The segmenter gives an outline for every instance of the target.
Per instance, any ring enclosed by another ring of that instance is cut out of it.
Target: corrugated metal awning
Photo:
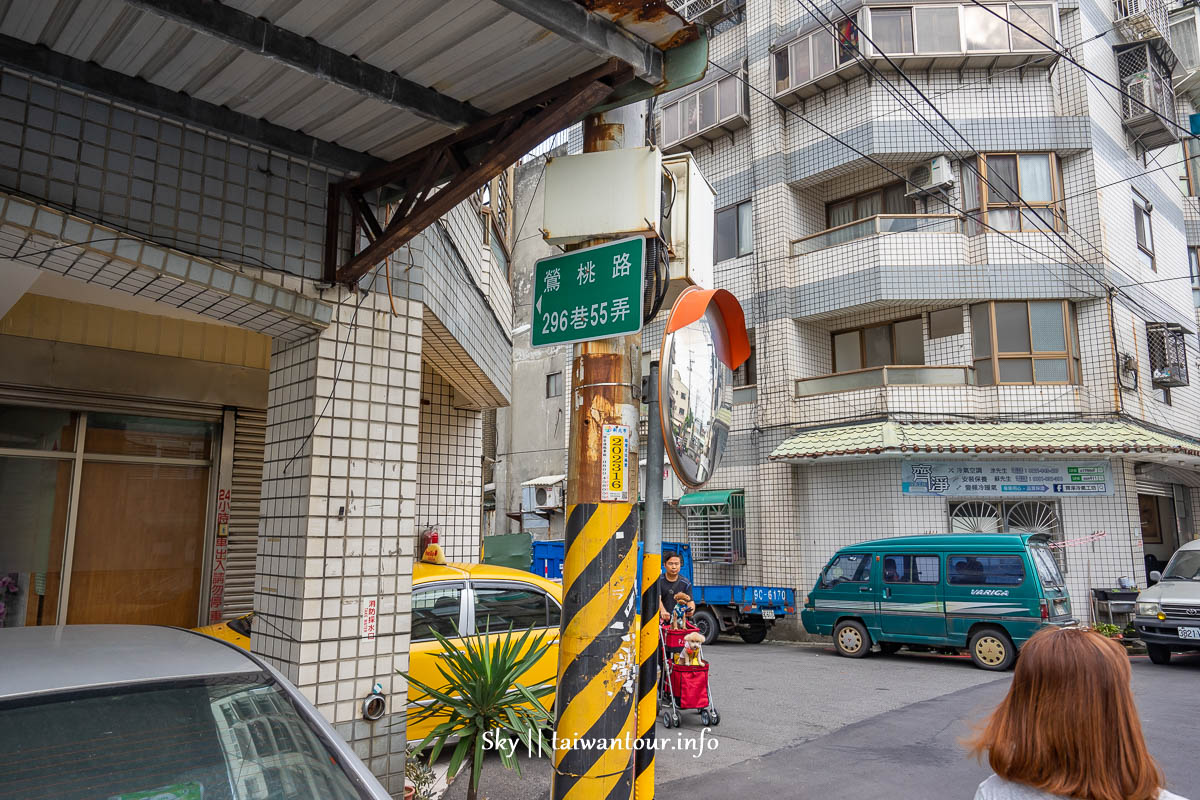
[[[735,491],[740,491],[742,490],[712,490],[696,492],[683,495],[679,501],[679,506],[712,506],[728,504],[731,497]]]
[[[545,487],[554,485],[565,480],[566,474],[559,474],[557,475],[549,475],[537,477],[522,483],[521,487]]]

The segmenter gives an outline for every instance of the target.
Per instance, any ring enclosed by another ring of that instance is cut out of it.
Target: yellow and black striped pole
[[[658,400],[659,363],[651,362],[646,382],[646,400],[648,407],[647,453],[645,479],[645,517],[641,540],[643,549],[637,714],[636,718],[639,744],[635,752],[635,800],[652,800],[655,792],[655,727],[658,711],[659,652],[660,635],[658,579],[661,571],[661,538],[664,450]]]
[[[565,557],[563,571],[563,612],[560,632],[552,800],[632,800],[639,645],[637,567],[637,487],[641,338],[640,334],[575,344],[572,361]],[[644,104],[638,103],[584,119],[584,151],[591,152],[641,145],[645,138]],[[602,465],[616,458],[627,467],[617,490]]]

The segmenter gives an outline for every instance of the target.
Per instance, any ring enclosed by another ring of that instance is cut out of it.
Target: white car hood
[[[1161,602],[1200,605],[1200,581],[1182,581],[1168,580],[1159,583],[1140,592],[1137,599],[1140,602]]]

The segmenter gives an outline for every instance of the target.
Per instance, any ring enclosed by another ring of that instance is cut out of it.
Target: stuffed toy
[[[675,664],[693,666],[703,666],[705,662],[702,657],[702,646],[704,639],[703,634],[694,631],[684,636],[684,645],[682,650],[675,655]]]
[[[674,595],[675,603],[671,615],[671,619],[670,626],[671,630],[682,630],[686,629],[686,616],[689,610],[690,596],[683,592],[679,592]]]

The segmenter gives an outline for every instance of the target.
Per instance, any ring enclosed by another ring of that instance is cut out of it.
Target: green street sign
[[[645,236],[636,236],[541,259],[535,263],[531,345],[535,347],[594,340],[637,333],[642,327],[645,256]]]

